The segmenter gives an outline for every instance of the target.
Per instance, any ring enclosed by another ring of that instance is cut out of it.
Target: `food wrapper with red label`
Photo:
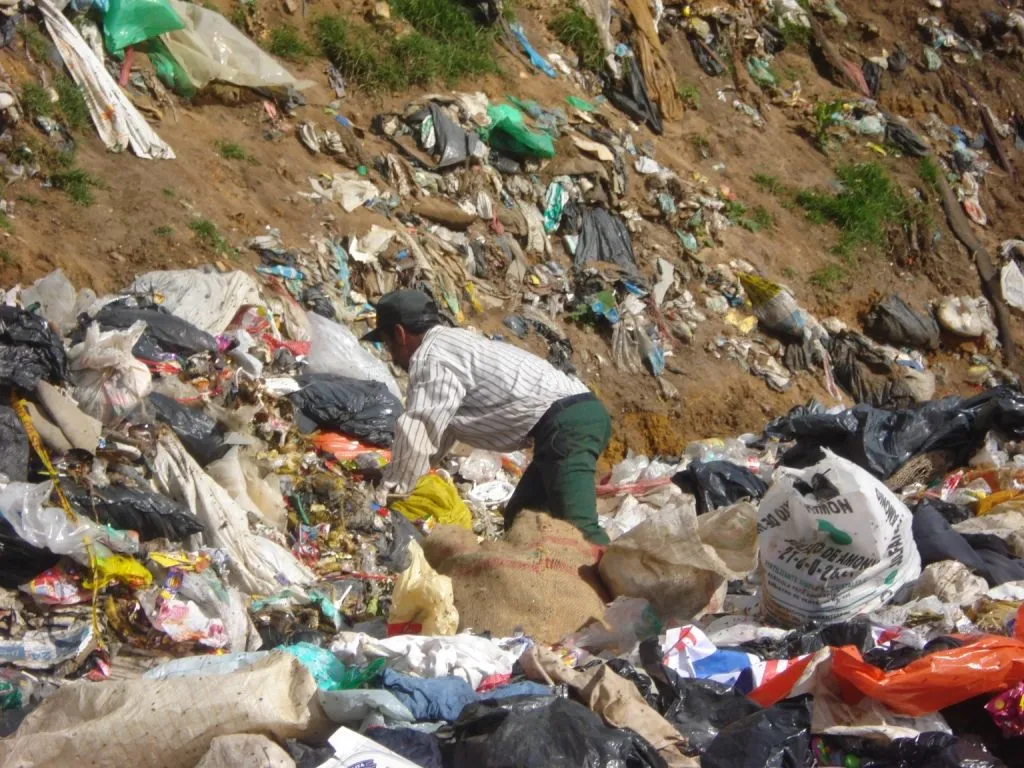
[[[30,595],[37,603],[47,605],[74,605],[91,600],[92,592],[82,587],[82,575],[79,570],[61,564],[44,571],[19,588]]]
[[[1024,681],[1010,689],[999,694],[986,704],[985,708],[990,714],[993,720],[1006,737],[1015,737],[1024,736]]]

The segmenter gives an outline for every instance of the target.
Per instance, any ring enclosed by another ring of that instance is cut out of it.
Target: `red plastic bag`
[[[902,669],[886,672],[865,662],[854,645],[833,649],[832,671],[842,684],[844,697],[853,703],[864,695],[881,702],[895,711],[914,716],[930,713],[988,692],[1002,691],[1024,680],[1024,640],[995,635],[953,636],[968,643],[962,647],[932,653],[913,662]]]
[[[340,461],[353,460],[362,454],[374,454],[387,463],[392,459],[390,450],[364,444],[353,438],[335,432],[319,432],[313,435],[312,440],[314,447],[321,452],[330,454]]]

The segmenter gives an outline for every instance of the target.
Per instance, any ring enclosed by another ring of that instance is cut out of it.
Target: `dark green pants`
[[[597,460],[607,445],[611,435],[611,420],[605,407],[596,399],[573,404],[548,421],[534,437],[534,458],[524,473],[504,512],[506,528],[510,526],[516,515],[524,509],[545,511],[576,526],[590,542],[597,544],[609,544],[608,537],[598,524],[596,506],[596,486],[595,477]]]

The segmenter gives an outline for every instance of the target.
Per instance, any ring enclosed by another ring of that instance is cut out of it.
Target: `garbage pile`
[[[60,271],[6,295],[0,330],[3,448],[0,458],[0,696],[5,766],[58,765],[87,752],[96,764],[181,766],[238,764],[256,753],[278,765],[351,766],[371,757],[398,765],[780,765],[1003,765],[1020,735],[1024,598],[1024,395],[1007,387],[890,410],[863,403],[849,409],[802,406],[768,424],[762,435],[692,443],[679,458],[629,456],[599,483],[601,522],[613,543],[597,548],[569,524],[527,511],[503,534],[498,514],[526,457],[473,451],[422,479],[410,496],[378,505],[372,492],[402,408],[400,383],[348,326],[305,310],[274,275],[183,270],[142,274],[121,294],[101,297],[74,288]]]

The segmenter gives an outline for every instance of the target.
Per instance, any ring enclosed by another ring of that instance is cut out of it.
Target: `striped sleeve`
[[[397,422],[393,447],[393,457],[384,475],[384,482],[398,493],[409,493],[418,479],[430,469],[431,459],[437,457],[444,446],[451,447],[452,440],[446,433],[466,394],[463,385],[449,368],[432,361],[427,363],[416,375],[407,394],[407,408]]]

